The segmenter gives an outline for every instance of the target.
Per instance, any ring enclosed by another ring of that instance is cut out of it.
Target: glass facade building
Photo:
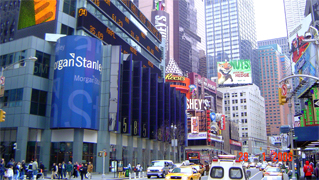
[[[252,68],[252,78],[253,83],[259,86],[259,81],[258,70],[259,64],[256,60],[256,52],[254,51],[257,47],[257,41],[254,8],[254,4],[252,0],[206,0],[206,16],[207,58],[208,65],[207,66],[207,73],[209,78],[213,77],[217,77],[217,62],[227,61],[227,60],[250,59]]]

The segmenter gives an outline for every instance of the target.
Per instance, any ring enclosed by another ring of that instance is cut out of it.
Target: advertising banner
[[[302,74],[309,75],[313,76],[318,77],[319,73],[318,70],[319,64],[318,66],[318,61],[316,61],[316,48],[315,44],[311,43],[309,43],[309,44],[302,55],[298,60],[295,65],[295,74]],[[306,91],[307,91],[312,87],[315,82],[317,81],[311,78],[304,78],[302,79],[306,81],[306,83],[302,85],[302,87],[298,90],[296,94],[299,99]],[[296,78],[297,81],[300,79]]]
[[[55,0],[22,0],[21,2],[18,27],[19,30],[25,28],[35,25],[55,20],[56,16],[56,9],[57,1]]]
[[[313,87],[311,91],[312,95],[313,104],[314,118],[315,124],[319,124],[319,88],[317,87]]]
[[[226,62],[217,62],[218,78],[218,84],[221,85],[225,85],[244,84],[251,84],[252,82],[251,69],[251,61],[247,59],[242,59],[244,60],[234,60]]]
[[[52,104],[50,128],[75,128],[98,129],[99,113],[100,75],[102,68],[102,42],[98,39],[86,36],[67,36],[59,39],[56,45],[56,54],[54,66],[54,74],[53,87]]]
[[[288,39],[290,46],[290,51],[292,54],[292,59],[295,64],[300,58],[303,54],[308,45],[309,44],[301,41],[304,39],[304,35],[305,33],[308,29],[311,23],[311,14],[310,14],[305,18],[304,18],[300,24],[296,27],[294,29],[292,32],[289,32]]]
[[[196,134],[192,133],[188,133],[188,140],[196,140],[203,139],[207,139],[207,132],[200,132]]]
[[[191,133],[196,134],[194,133],[199,133],[199,123],[197,115],[196,117],[191,117]]]
[[[163,39],[164,38],[166,40],[165,43],[165,56],[166,54],[165,60],[166,64],[168,63],[169,59],[169,39],[169,15],[167,12],[163,11],[152,11],[151,14],[151,20],[154,25],[159,32],[161,33]]]

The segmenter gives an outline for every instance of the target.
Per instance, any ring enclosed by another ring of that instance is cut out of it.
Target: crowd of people
[[[20,162],[16,162],[12,158],[6,165],[4,159],[1,159],[0,166],[0,180],[17,180],[24,179],[26,174],[26,178],[29,179],[39,178],[39,174],[41,177],[45,171],[45,166],[41,161],[39,166],[36,159],[27,164],[24,160]],[[76,162],[73,165],[71,161],[67,164],[63,161],[62,163],[53,163],[51,170],[52,172],[51,179],[67,179],[76,178],[80,176],[82,180],[84,178],[88,179],[92,179],[93,165],[91,162],[83,164]]]
[[[28,164],[27,163],[26,164],[24,160],[20,162],[15,162],[14,159],[11,159],[6,165],[4,159],[1,159],[0,166],[0,180],[8,179],[9,180],[13,180],[24,179],[24,175],[27,175],[28,178],[31,179],[36,175],[37,176],[39,171],[42,172],[43,172],[45,167],[44,166],[42,161],[38,167],[38,163],[36,159]]]
[[[51,171],[52,171],[51,178],[52,179],[67,179],[76,178],[80,176],[81,178],[81,180],[83,180],[83,178],[90,179],[92,179],[93,165],[90,161],[88,164],[84,163],[83,164],[81,163],[75,162],[73,165],[71,161],[67,164],[63,161],[63,162],[58,164],[54,163],[53,163]]]

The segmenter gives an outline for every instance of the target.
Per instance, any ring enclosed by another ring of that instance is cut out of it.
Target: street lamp
[[[17,64],[24,62],[26,60],[30,60],[35,62],[36,60],[37,62],[37,57],[32,57],[31,55],[31,57],[23,59],[20,60],[5,67],[2,67],[2,71],[1,69],[2,73],[1,71],[1,76],[3,76],[3,72],[8,69]]]
[[[173,162],[175,162],[175,148],[177,145],[177,141],[175,137],[175,133],[177,128],[176,125],[171,124],[171,129],[173,134],[172,138],[173,137],[171,140],[171,142],[173,150]]]

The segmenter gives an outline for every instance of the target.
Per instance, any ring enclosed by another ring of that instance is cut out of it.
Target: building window
[[[69,35],[73,35],[74,31],[74,29],[70,27],[63,24],[62,23],[61,30],[61,34]]]
[[[35,61],[34,70],[34,75],[38,76],[49,79],[49,72],[50,58],[50,54],[48,54],[38,51],[36,51],[36,56],[38,59],[39,60]]]
[[[30,114],[38,115],[43,116],[47,115],[46,114],[47,95],[47,93],[48,92],[35,89],[32,89],[31,101]]]
[[[4,96],[1,98],[1,102],[2,102],[4,107],[17,107],[22,106],[23,92],[23,88],[18,89],[7,90],[4,92]]]
[[[72,0],[64,0],[63,7],[63,12],[71,16],[75,17],[75,13],[76,1]]]

